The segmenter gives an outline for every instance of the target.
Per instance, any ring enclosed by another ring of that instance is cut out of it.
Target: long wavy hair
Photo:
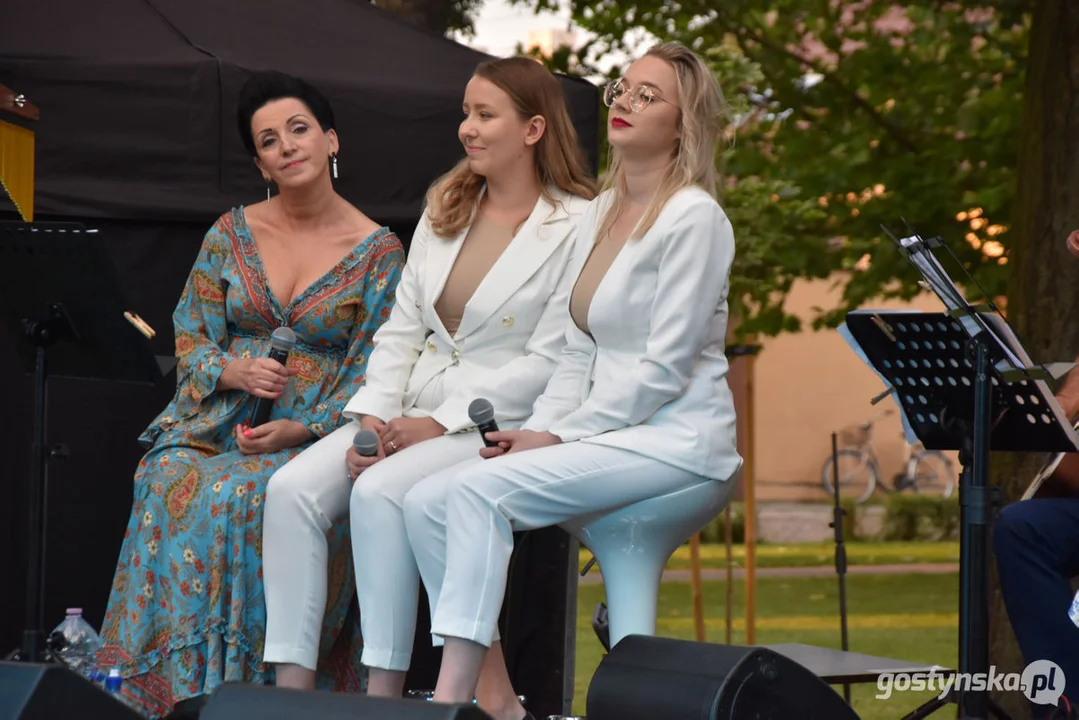
[[[679,141],[671,157],[667,170],[639,222],[634,238],[642,237],[651,227],[670,198],[685,187],[698,186],[717,198],[716,153],[727,109],[725,98],[716,77],[700,57],[681,43],[669,42],[654,45],[644,54],[667,61],[675,70],[679,101]],[[613,148],[604,190],[613,189],[613,200],[596,234],[597,241],[606,236],[624,206],[627,192],[624,168],[617,148]]]
[[[568,194],[591,199],[597,194],[597,184],[587,173],[585,159],[567,109],[565,94],[553,74],[532,58],[513,57],[484,62],[476,68],[474,75],[486,79],[505,92],[511,99],[519,116],[526,121],[537,115],[545,118],[547,128],[535,146],[534,169],[543,197],[550,203],[555,204],[549,188],[554,187]],[[426,205],[433,232],[444,239],[454,237],[472,222],[486,178],[472,171],[466,156],[451,170],[436,180],[427,192]]]

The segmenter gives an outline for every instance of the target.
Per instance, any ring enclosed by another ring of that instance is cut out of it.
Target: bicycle
[[[920,441],[913,444],[906,443],[906,454],[903,465],[904,470],[893,477],[893,488],[883,487],[878,461],[871,442],[873,427],[877,420],[895,413],[894,409],[888,409],[866,421],[843,429],[839,432],[839,438],[844,447],[838,451],[837,456],[841,496],[854,497],[856,503],[865,503],[879,485],[886,490],[897,492],[908,490],[938,494],[945,498],[949,498],[954,490],[955,478],[952,461],[940,451],[925,449]],[[830,454],[821,468],[822,485],[830,497],[835,495],[833,459]]]

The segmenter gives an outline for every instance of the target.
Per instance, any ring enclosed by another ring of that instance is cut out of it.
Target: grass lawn
[[[958,661],[958,575],[892,575],[846,576],[849,650],[912,662],[955,667]],[[837,578],[761,578],[757,580],[756,644],[795,642],[834,648],[841,648]],[[602,585],[581,585],[579,591],[574,712],[585,715],[587,690],[592,676],[602,658],[603,650],[590,625],[594,605],[604,599]],[[694,639],[690,583],[669,581],[661,587],[657,630],[660,636]],[[852,685],[852,706],[863,720],[895,720],[930,698],[934,693],[894,693],[889,700],[876,699],[876,684]],[[703,596],[707,642],[725,643],[726,582],[703,582]],[[937,560],[917,559],[906,562],[950,561],[946,550],[923,544],[911,544],[906,555],[899,549],[892,553],[890,546],[903,544],[890,543],[871,546],[867,543],[860,557],[888,558],[862,562],[896,563],[908,555],[940,554]],[[735,580],[732,589],[732,644],[745,644],[744,607],[745,583]],[[831,562],[830,548],[811,545],[787,552],[799,561],[776,565],[813,564],[807,560],[816,553],[828,553],[825,563]],[[938,711],[933,717],[955,717],[955,706]]]
[[[849,565],[933,563],[959,562],[959,542],[850,542],[845,545]],[[772,544],[758,544],[756,554],[758,568],[832,565],[834,561],[835,545],[831,542],[824,543]],[[701,568],[726,569],[726,547],[721,544],[702,544],[700,548]],[[689,569],[689,545],[678,548],[667,565],[667,569]],[[732,545],[732,560],[736,568],[745,567],[745,545]],[[580,567],[584,566],[592,557],[589,551],[582,549],[580,555]]]

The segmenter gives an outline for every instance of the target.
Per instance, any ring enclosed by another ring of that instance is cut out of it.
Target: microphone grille
[[[282,326],[274,330],[271,336],[271,347],[276,350],[283,351],[290,351],[296,342],[296,336],[294,332],[291,328]]]
[[[369,429],[362,429],[355,434],[353,442],[354,449],[362,456],[374,456],[378,450],[379,439],[376,433]]]
[[[494,420],[494,409],[492,404],[487,400],[483,398],[477,398],[471,402],[468,408],[468,414],[473,423],[480,425]]]

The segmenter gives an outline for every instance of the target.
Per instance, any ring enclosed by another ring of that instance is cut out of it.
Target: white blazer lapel
[[[435,309],[435,304],[439,298],[469,230],[467,225],[455,238],[447,239],[432,235],[428,242],[425,263],[424,294],[422,311],[429,327],[440,335],[450,346],[454,342]]]
[[[529,217],[481,282],[465,306],[457,334],[460,339],[477,329],[534,275],[572,230],[571,220],[562,203],[558,202],[553,206],[541,196]]]

